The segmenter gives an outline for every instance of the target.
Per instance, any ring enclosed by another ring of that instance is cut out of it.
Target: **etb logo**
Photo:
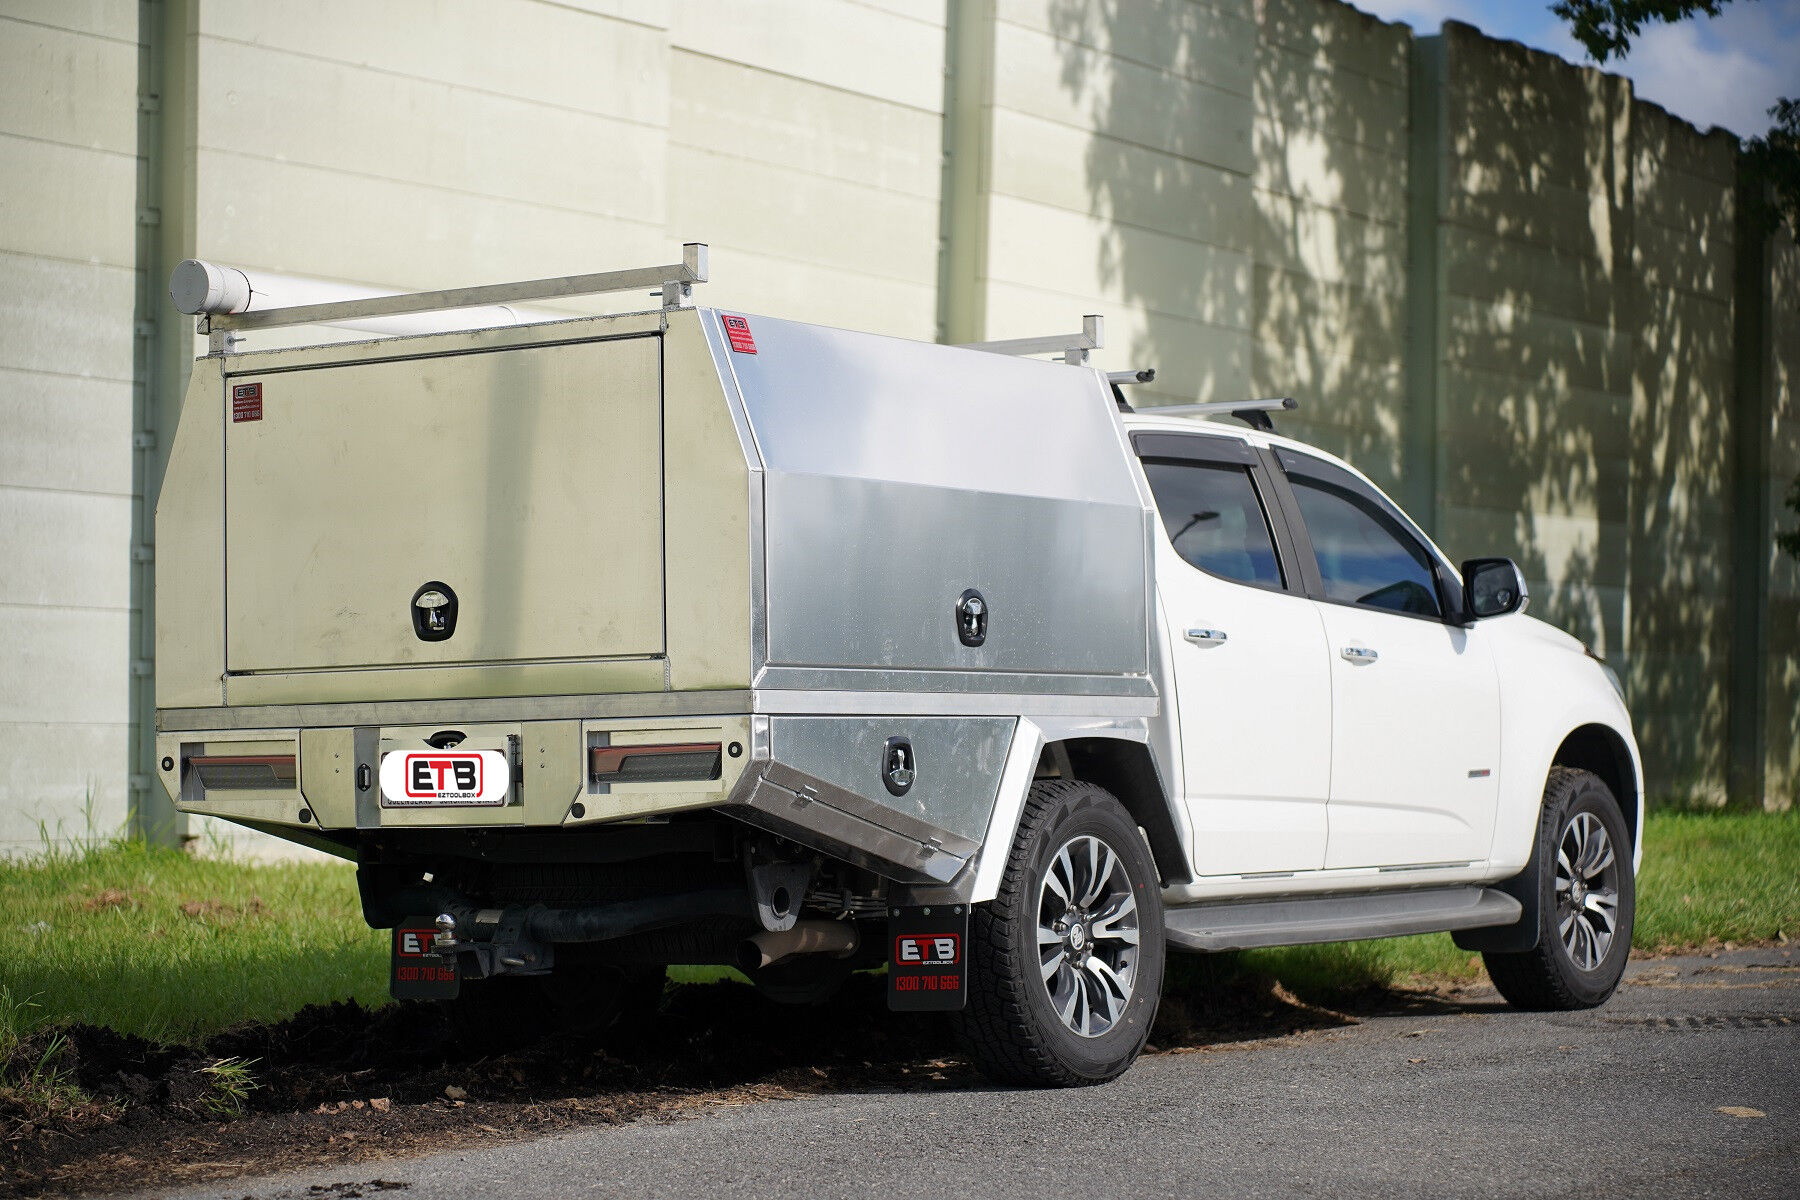
[[[720,318],[731,348],[734,352],[755,355],[757,351],[752,333],[748,322],[744,317],[730,314],[721,314]]]
[[[427,805],[502,805],[510,782],[511,770],[505,753],[489,750],[394,751],[384,756],[379,770],[383,803],[388,806]]]
[[[420,958],[434,953],[435,930],[425,929],[396,929],[396,952],[399,957],[408,958]]]
[[[955,965],[960,959],[960,936],[955,934],[935,935],[902,935],[895,940],[894,963],[903,966],[924,966],[939,967]]]
[[[479,755],[432,755],[413,753],[406,756],[406,795],[411,798],[465,798],[479,795],[483,768]]]

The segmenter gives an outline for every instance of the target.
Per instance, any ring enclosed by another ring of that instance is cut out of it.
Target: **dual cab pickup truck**
[[[1525,1008],[1599,1005],[1617,986],[1629,949],[1642,808],[1639,758],[1616,678],[1576,640],[1525,615],[1525,582],[1508,559],[1453,563],[1377,488],[1346,463],[1270,432],[1259,408],[1242,423],[1130,407],[1074,339],[1056,362],[1020,356],[1047,344],[933,345],[691,305],[705,250],[691,246],[682,264],[607,275],[282,309],[260,308],[253,279],[202,263],[184,264],[173,289],[212,340],[193,372],[157,513],[157,694],[161,780],[178,805],[353,859],[367,923],[393,932],[393,989],[501,1020],[596,1020],[660,987],[667,964],[736,964],[774,1000],[817,1001],[856,969],[886,965],[893,1008],[949,1010],[969,1054],[997,1079],[1041,1085],[1089,1085],[1123,1073],[1146,1043],[1168,954],[1447,931],[1484,958],[1503,996]],[[235,338],[267,328],[649,286],[661,282],[663,305],[647,312],[243,352]]]

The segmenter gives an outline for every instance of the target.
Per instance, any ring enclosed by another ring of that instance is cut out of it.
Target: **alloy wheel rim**
[[[1558,933],[1572,964],[1584,971],[1595,971],[1606,958],[1617,933],[1619,890],[1619,866],[1613,845],[1603,823],[1591,812],[1579,812],[1568,822],[1559,841],[1555,881]]]
[[[1066,1027],[1081,1037],[1096,1038],[1115,1028],[1130,1002],[1138,973],[1140,929],[1135,889],[1122,857],[1100,838],[1081,834],[1064,843],[1051,861],[1040,888],[1037,937],[1041,978],[1052,1007]]]

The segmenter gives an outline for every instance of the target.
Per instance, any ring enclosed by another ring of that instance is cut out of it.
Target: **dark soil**
[[[458,1039],[440,1008],[412,1002],[367,1011],[353,1002],[310,1007],[281,1023],[241,1027],[194,1046],[162,1046],[88,1025],[40,1033],[18,1050],[13,1067],[39,1061],[54,1035],[64,1040],[51,1059],[92,1101],[46,1109],[0,1089],[0,1197],[146,1188],[318,1164],[337,1164],[531,1136],[568,1127],[673,1117],[710,1106],[743,1104],[821,1091],[991,1087],[954,1053],[954,1042],[941,1016],[887,1012],[883,978],[859,974],[828,1004],[807,1008],[776,1007],[747,986],[729,983],[672,987],[658,1013],[596,1036],[547,1035],[503,1050]],[[1265,978],[1189,970],[1173,981],[1151,1039],[1152,1052],[1187,1052],[1353,1023],[1352,1017],[1301,1003]],[[256,1084],[239,1116],[223,1119],[208,1104],[211,1080],[202,1069],[229,1057],[248,1061]],[[385,1189],[374,1177],[350,1190],[372,1195]],[[1387,992],[1368,999],[1383,1007],[1404,999]],[[1406,1004],[1442,1004],[1418,995]]]

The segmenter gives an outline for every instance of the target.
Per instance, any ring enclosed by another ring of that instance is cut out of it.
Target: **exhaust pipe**
[[[743,941],[738,948],[738,966],[748,974],[795,955],[827,953],[840,958],[849,956],[857,950],[861,939],[853,922],[815,919],[800,921],[786,931],[762,931]]]

